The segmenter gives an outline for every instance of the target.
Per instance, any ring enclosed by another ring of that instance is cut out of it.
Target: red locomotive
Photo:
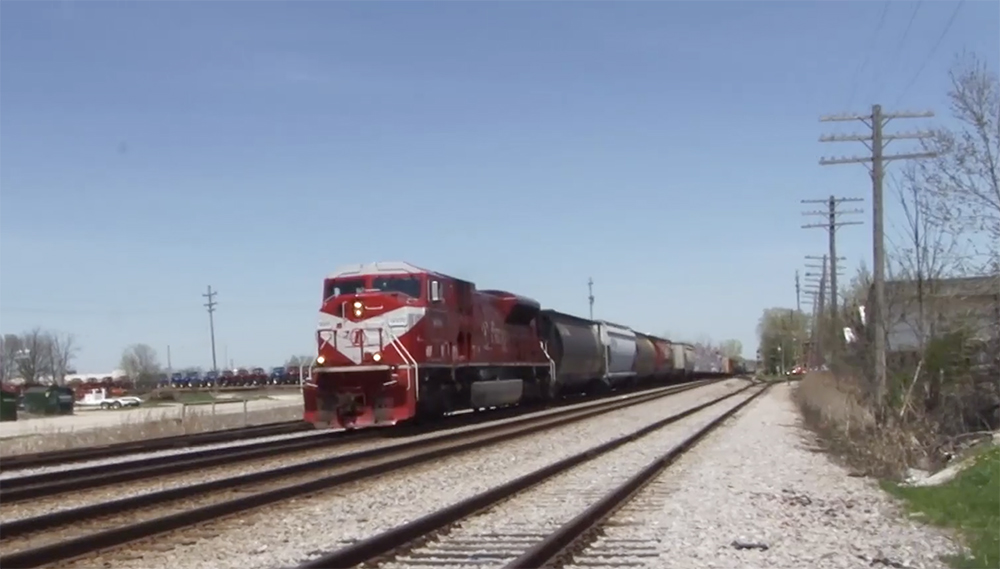
[[[305,386],[305,420],[321,426],[356,427],[397,422],[462,409],[509,405],[553,391],[549,386],[553,364],[543,350],[533,325],[541,306],[536,301],[503,291],[477,290],[473,283],[402,263],[388,262],[344,269],[326,278],[317,339],[319,348],[315,366]]]
[[[393,424],[419,417],[433,416],[457,410],[495,407],[556,398],[566,392],[601,392],[620,387],[726,374],[699,369],[688,346],[640,333],[627,327],[542,309],[538,302],[506,291],[476,289],[473,283],[401,262],[382,262],[344,268],[325,278],[317,337],[318,355],[304,386],[304,420],[318,426],[351,428]]]

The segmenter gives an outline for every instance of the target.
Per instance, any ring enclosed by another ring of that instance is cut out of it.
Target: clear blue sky
[[[998,3],[966,1],[934,52],[956,3],[927,1],[907,2],[884,2],[649,2],[645,3],[49,2],[3,2],[0,24],[0,144],[0,329],[11,334],[38,326],[76,334],[82,348],[76,363],[81,372],[109,371],[128,343],[148,342],[164,357],[169,344],[174,367],[212,364],[202,294],[209,283],[219,291],[216,330],[220,366],[224,353],[238,365],[280,365],[290,354],[311,352],[323,275],[344,263],[402,260],[529,296],[560,310],[587,315],[587,277],[595,279],[595,315],[645,331],[685,338],[741,339],[747,356],[756,348],[755,325],[764,306],[794,306],[793,274],[805,255],[825,252],[825,232],[801,229],[800,200],[836,194],[868,197],[869,179],[863,165],[819,167],[820,156],[864,153],[860,143],[820,144],[820,133],[864,128],[818,123],[819,115],[882,104],[889,110],[930,108],[946,116],[947,69],[957,51],[971,49],[998,63]],[[867,225],[841,229],[841,250],[852,269],[871,252]]]

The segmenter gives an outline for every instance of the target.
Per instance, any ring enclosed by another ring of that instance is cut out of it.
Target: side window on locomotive
[[[441,289],[440,282],[436,280],[431,280],[429,284],[430,289],[429,294],[430,301],[433,303],[437,303],[441,301]]]

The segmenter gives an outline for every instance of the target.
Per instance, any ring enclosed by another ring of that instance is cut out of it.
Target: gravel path
[[[462,568],[479,563],[487,563],[491,567],[500,567],[512,561],[536,543],[582,512],[658,458],[662,456],[720,415],[754,394],[758,390],[752,390],[733,398],[728,399],[574,468],[491,509],[449,528],[448,532],[397,558],[393,562],[379,565],[380,569],[403,569],[407,567],[432,565],[437,568]]]
[[[945,568],[938,555],[956,552],[953,542],[940,531],[906,519],[894,503],[873,481],[852,477],[822,454],[808,449],[811,436],[799,426],[799,416],[789,396],[792,386],[778,385],[708,437],[635,497],[634,501],[614,515],[588,555],[576,557],[581,563],[565,569],[595,569],[595,554],[623,550],[622,544],[641,545],[641,554],[626,559],[639,567],[672,568],[690,567],[732,569],[754,567],[779,569],[872,567]]]
[[[178,566],[253,569],[271,569],[300,563],[310,554],[318,554],[401,524],[451,503],[478,493],[585,449],[635,430],[666,416],[745,386],[746,381],[730,380],[630,408],[628,413],[621,411],[551,430],[543,437],[516,440],[374,479],[343,486],[327,492],[274,505],[257,512],[252,512],[130,545],[128,549],[80,560],[71,566],[90,567],[109,564],[122,569],[147,569]]]

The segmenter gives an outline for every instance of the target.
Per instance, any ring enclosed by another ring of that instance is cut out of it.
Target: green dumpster
[[[62,415],[71,415],[74,413],[75,401],[75,393],[73,389],[65,386],[57,386],[52,388],[50,396],[51,404],[55,414]]]
[[[39,385],[29,387],[24,390],[23,401],[25,412],[38,415],[60,415],[73,414],[75,400],[73,390],[67,387],[55,386],[44,386]]]
[[[18,404],[18,395],[17,393],[5,390],[0,390],[0,422],[17,420]]]

